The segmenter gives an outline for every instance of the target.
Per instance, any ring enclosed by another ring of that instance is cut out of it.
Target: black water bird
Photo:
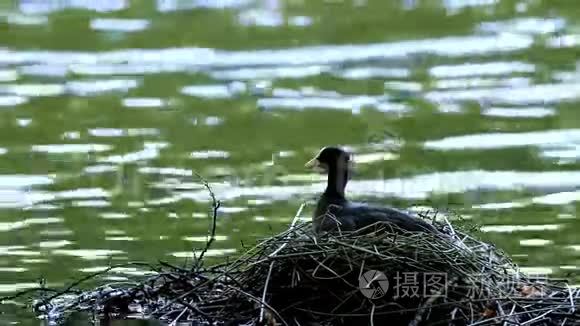
[[[345,198],[345,188],[349,178],[352,164],[351,155],[343,149],[336,147],[323,147],[316,156],[304,166],[311,168],[320,168],[328,174],[327,186],[319,200],[313,216],[313,227],[316,234],[338,230],[343,231],[355,231],[380,222],[390,223],[403,230],[414,232],[439,233],[437,229],[429,223],[400,210],[390,207],[380,207],[359,203],[351,202]]]

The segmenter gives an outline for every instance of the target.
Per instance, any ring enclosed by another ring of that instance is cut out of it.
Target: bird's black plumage
[[[350,154],[337,147],[324,147],[313,160],[307,163],[308,167],[318,166],[325,170],[328,174],[327,186],[319,200],[313,216],[313,222],[314,232],[318,233],[337,230],[346,231],[353,231],[361,229],[379,222],[387,222],[403,230],[414,232],[420,232],[437,233],[438,231],[430,224],[405,212],[394,208],[373,206],[362,203],[349,202],[345,196],[345,188],[348,181],[350,169]]]

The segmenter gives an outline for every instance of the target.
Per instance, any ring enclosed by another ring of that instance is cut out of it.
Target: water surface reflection
[[[19,0],[0,10],[0,24],[8,28],[0,37],[0,290],[4,294],[36,286],[39,276],[47,279],[49,286],[60,286],[77,277],[119,262],[165,260],[183,265],[206,242],[210,197],[193,170],[205,176],[223,205],[218,220],[218,238],[206,256],[213,263],[239,252],[245,245],[285,228],[302,202],[310,202],[324,187],[324,177],[303,170],[303,163],[324,144],[343,144],[353,150],[358,169],[347,189],[352,198],[419,209],[437,207],[481,225],[482,236],[506,250],[527,270],[575,277],[579,267],[576,211],[580,186],[579,146],[580,124],[576,110],[580,97],[580,75],[575,52],[579,46],[574,5],[544,1],[405,1],[305,2],[273,0],[160,0],[146,4],[120,0],[92,1],[61,1]],[[138,267],[113,270],[101,280],[124,280],[145,273]],[[29,315],[8,304],[2,321],[29,323]]]

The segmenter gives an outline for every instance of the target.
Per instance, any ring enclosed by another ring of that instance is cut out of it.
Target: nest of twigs
[[[388,224],[376,225],[356,233],[333,234],[315,238],[308,223],[294,224],[286,231],[259,243],[232,262],[204,268],[199,260],[188,270],[165,264],[154,269],[154,275],[131,286],[108,284],[92,290],[71,294],[71,288],[37,300],[35,310],[41,318],[54,322],[62,321],[73,312],[89,312],[93,318],[152,318],[172,322],[188,322],[195,325],[516,325],[578,325],[580,321],[580,291],[556,280],[534,280],[520,272],[507,256],[491,246],[455,229],[446,221],[434,223],[444,234],[407,233]]]

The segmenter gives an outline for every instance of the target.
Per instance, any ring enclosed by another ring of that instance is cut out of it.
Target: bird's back
[[[315,212],[314,223],[314,230],[317,234],[323,231],[332,231],[338,229],[342,231],[353,231],[361,229],[379,222],[384,222],[389,223],[403,230],[414,232],[420,232],[437,233],[438,231],[430,224],[401,210],[389,207],[381,207],[373,206],[361,203],[349,202],[345,200],[341,201],[324,200],[322,197]]]
[[[379,222],[386,222],[394,225],[403,230],[414,232],[426,232],[433,233],[438,231],[432,225],[421,219],[413,216],[406,212],[390,207],[382,207],[374,206],[358,203],[350,203],[344,207],[343,206],[342,216],[347,219],[352,219],[356,225],[356,229],[360,229]]]

